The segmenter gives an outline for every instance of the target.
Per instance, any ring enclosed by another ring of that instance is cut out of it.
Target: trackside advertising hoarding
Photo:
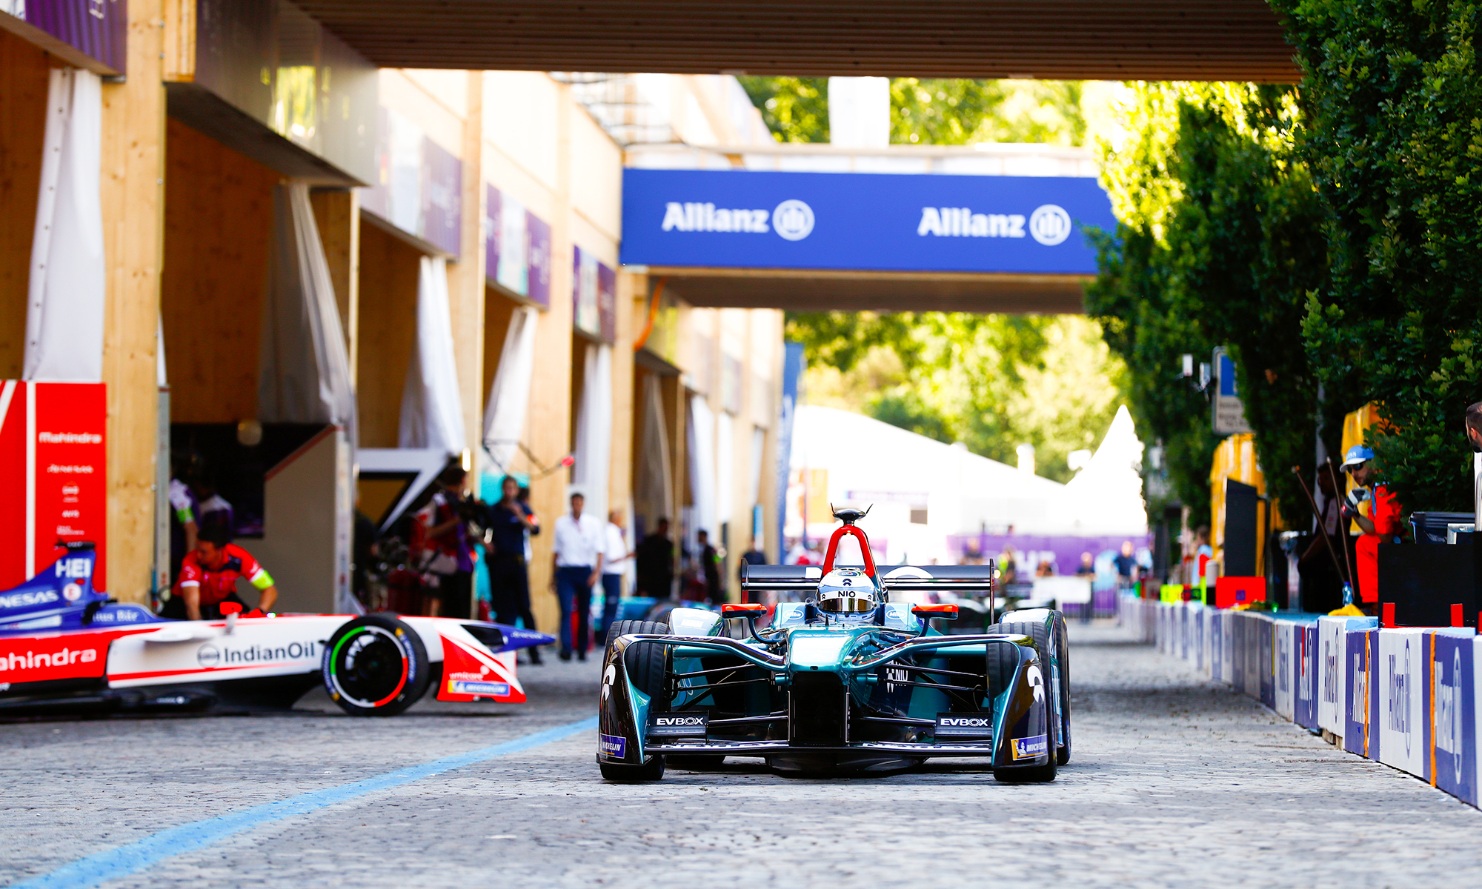
[[[1478,640],[1471,630],[1439,630],[1429,638],[1426,697],[1428,774],[1435,786],[1473,805],[1478,805],[1477,691],[1475,650]]]
[[[1086,235],[1086,229],[1115,230],[1109,198],[1094,178],[626,169],[624,175],[621,262],[626,265],[776,269],[1094,275],[1096,255]]]

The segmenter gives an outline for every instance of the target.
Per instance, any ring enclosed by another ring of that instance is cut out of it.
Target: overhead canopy
[[[1053,0],[1035,3],[1007,0],[800,0],[794,3],[775,0],[551,0],[539,3],[480,0],[298,0],[298,5],[376,65],[385,67],[578,71],[912,76],[962,78],[1038,77],[1043,79],[1296,81],[1298,74],[1276,16],[1264,0]]]

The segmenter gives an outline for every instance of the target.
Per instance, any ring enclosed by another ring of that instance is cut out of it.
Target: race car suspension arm
[[[685,687],[676,689],[674,696],[677,699],[680,693],[693,693],[694,696],[683,702],[671,705],[671,712],[677,712],[682,711],[693,706],[717,689],[757,683],[771,683],[771,677],[760,677],[755,679],[735,680],[717,683],[711,683],[697,687]]]

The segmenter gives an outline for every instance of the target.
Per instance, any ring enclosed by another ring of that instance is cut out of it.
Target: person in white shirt
[[[605,639],[608,628],[616,619],[622,588],[622,580],[632,562],[634,554],[628,547],[624,526],[625,516],[619,510],[612,510],[609,515],[605,531],[601,578],[603,594],[602,619],[596,634],[598,639]]]
[[[584,497],[581,493],[573,493],[570,498],[571,512],[558,518],[554,526],[554,559],[552,584],[557,594],[561,612],[559,658],[569,662],[574,651],[583,662],[591,642],[590,617],[592,591],[600,576],[603,562],[604,528],[595,517],[583,515]]]

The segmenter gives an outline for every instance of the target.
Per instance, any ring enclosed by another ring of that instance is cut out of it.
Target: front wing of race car
[[[724,636],[627,635],[614,640],[604,667],[599,714],[598,762],[640,767],[657,754],[763,756],[772,761],[830,762],[842,767],[887,768],[929,757],[986,757],[996,773],[1051,766],[1054,749],[1044,672],[1031,638],[1016,634],[918,636],[863,653],[855,637],[830,631],[793,630],[783,654]]]

